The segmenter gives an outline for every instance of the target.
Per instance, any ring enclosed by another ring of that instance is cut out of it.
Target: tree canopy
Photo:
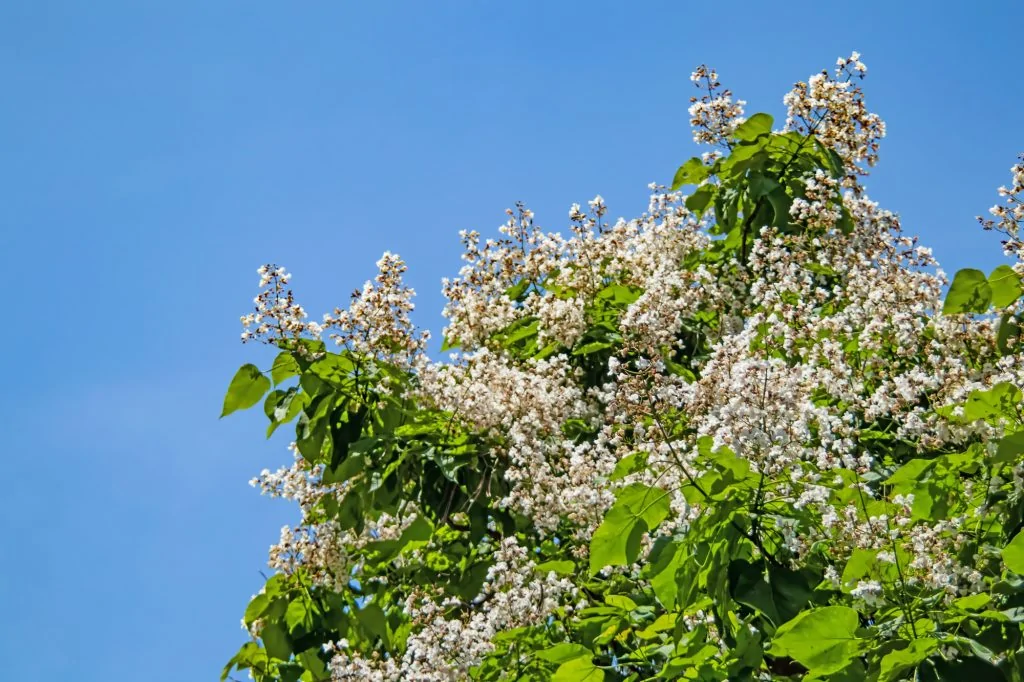
[[[294,421],[293,463],[252,481],[264,493],[296,501],[302,516],[269,551],[273,574],[244,611],[247,640],[223,672],[248,671],[258,682],[513,680],[899,680],[1024,679],[1024,470],[1022,242],[1024,158],[981,228],[1001,232],[1008,262],[990,273],[963,269],[949,283],[928,249],[902,231],[899,218],[870,200],[864,184],[886,129],[867,107],[860,83],[867,69],[855,53],[786,93],[787,120],[778,124],[764,112],[749,116],[711,68],[698,67],[690,115],[694,139],[709,151],[680,165],[670,186],[652,185],[648,210],[634,219],[611,221],[602,198],[570,208],[565,234],[544,232],[526,207],[518,204],[493,240],[463,231],[464,267],[445,284],[444,360],[427,354],[428,335],[410,322],[413,291],[403,283],[404,262],[385,252],[375,279],[353,294],[351,304],[312,322],[293,296],[285,268],[263,265],[254,311],[243,317],[243,338],[277,348],[271,368],[244,364],[230,382],[222,414],[263,405],[269,436]]]

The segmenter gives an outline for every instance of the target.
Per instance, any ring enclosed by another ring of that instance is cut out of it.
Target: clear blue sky
[[[345,300],[387,248],[406,256],[420,292],[420,323],[439,328],[439,279],[458,269],[458,229],[494,230],[515,200],[528,201],[542,225],[562,229],[569,204],[603,194],[616,217],[643,210],[649,181],[665,181],[694,151],[686,123],[689,72],[701,61],[714,65],[751,110],[781,114],[781,97],[791,84],[857,48],[870,68],[869,102],[890,124],[881,165],[869,184],[872,193],[932,245],[947,270],[999,261],[997,240],[974,226],[1024,145],[1024,91],[1019,87],[1021,2],[762,3],[486,2],[31,1],[0,5],[0,186],[0,244],[9,318],[0,340],[2,481],[0,500],[0,653],[3,679],[88,682],[212,680],[243,638],[238,622],[281,524],[295,520],[294,508],[261,497],[246,484],[252,474],[288,461],[284,440],[262,441],[263,415],[252,413],[217,421],[223,390],[237,366],[266,356],[238,343],[238,318],[251,304],[260,262],[287,264],[301,298],[314,313]]]

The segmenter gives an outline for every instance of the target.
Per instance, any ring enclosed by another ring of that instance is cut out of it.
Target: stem
[[[669,450],[677,466],[689,482],[705,500],[711,500],[710,496],[695,479],[683,463],[673,445],[665,428],[654,409],[652,401],[652,418],[665,439],[665,443]],[[730,518],[730,524],[742,535],[752,542],[768,562],[778,567],[783,566],[764,546],[760,538],[756,535],[745,529],[732,518]]]
[[[745,217],[744,221],[741,227],[741,262],[745,262],[747,255],[747,237],[754,218],[763,206],[766,197],[763,194],[756,202],[754,208],[749,215]],[[827,110],[809,129],[807,135],[803,137],[797,148],[792,154],[790,158],[783,166],[779,173],[780,178],[784,175],[802,150],[808,140],[812,139],[817,129],[820,125],[827,117],[828,113]]]
[[[918,637],[911,604],[907,601],[906,586],[906,582],[900,565],[895,538],[892,537],[891,524],[888,514],[886,516],[887,531],[893,550],[894,560],[902,591],[902,599],[906,614],[914,637]]]
[[[910,624],[912,632],[915,638],[917,637],[916,629],[912,616],[912,612],[905,600],[906,596],[905,592],[906,587],[902,572],[899,563],[897,549],[895,542],[888,530],[888,514],[887,516],[887,535],[889,535],[893,550],[893,555],[902,590],[898,594],[899,605],[904,617]],[[859,483],[855,485],[861,505],[870,530],[874,531],[870,515],[867,508],[863,489]]]

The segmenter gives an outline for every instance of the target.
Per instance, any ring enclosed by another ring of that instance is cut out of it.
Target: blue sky
[[[869,191],[935,250],[947,271],[999,263],[998,239],[977,229],[973,217],[991,205],[1024,141],[1024,92],[1017,84],[1022,3],[820,3],[803,6],[763,3],[460,2],[48,1],[0,4],[0,184],[0,247],[11,315],[0,341],[0,369],[9,386],[0,396],[3,493],[0,497],[0,647],[6,680],[212,680],[243,639],[238,622],[281,524],[295,520],[295,509],[261,497],[246,484],[252,474],[287,462],[286,440],[263,441],[263,416],[252,412],[217,421],[223,392],[237,365],[266,356],[238,343],[238,316],[248,310],[262,261],[287,264],[300,299],[314,313],[347,300],[385,249],[405,255],[418,291],[420,324],[439,329],[439,279],[458,270],[458,229],[494,230],[515,200],[526,200],[543,226],[561,229],[570,203],[603,194],[613,216],[637,214],[646,204],[647,182],[669,180],[676,166],[695,152],[685,120],[691,68],[707,61],[753,111],[781,114],[781,97],[791,84],[855,49],[865,55],[869,105],[886,119],[890,132]]]

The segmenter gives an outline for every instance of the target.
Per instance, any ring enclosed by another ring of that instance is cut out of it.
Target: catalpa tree
[[[445,283],[444,361],[426,354],[428,336],[410,322],[413,291],[402,283],[403,261],[385,253],[377,277],[353,295],[350,306],[313,323],[293,297],[285,269],[264,265],[254,311],[243,318],[243,340],[271,344],[279,353],[266,370],[247,363],[230,382],[223,414],[262,404],[270,433],[294,421],[293,463],[252,481],[263,493],[296,501],[302,517],[270,550],[271,577],[244,611],[247,640],[223,672],[246,671],[259,682],[515,680],[899,680],[1024,679],[1024,471],[1022,241],[1024,163],[1014,166],[1012,186],[981,228],[1003,232],[1007,263],[988,273],[965,269],[949,283],[927,249],[901,231],[899,218],[869,200],[863,184],[886,128],[866,107],[859,81],[867,70],[856,54],[794,86],[784,99],[789,115],[779,126],[766,113],[749,116],[706,66],[692,74],[699,91],[689,111],[695,140],[710,150],[680,166],[670,187],[654,185],[646,214],[613,223],[601,198],[571,209],[566,233],[545,233],[523,205],[512,211],[495,240],[463,231],[464,268]]]

